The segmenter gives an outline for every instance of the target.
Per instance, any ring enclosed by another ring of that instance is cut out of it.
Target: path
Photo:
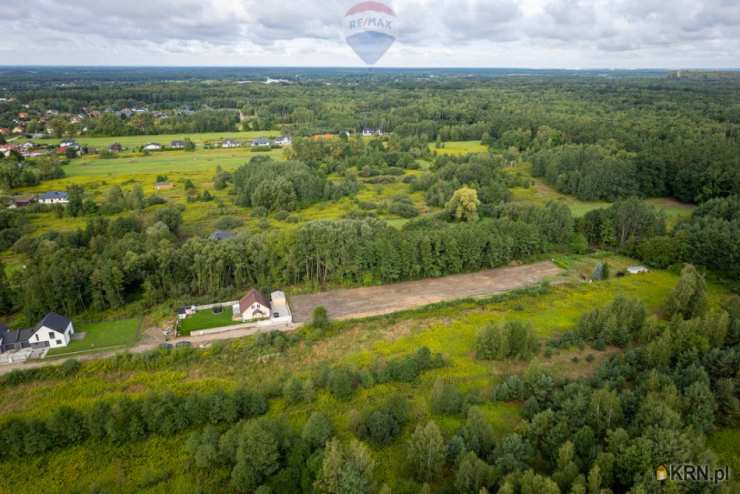
[[[290,297],[290,302],[295,322],[307,322],[316,306],[324,306],[332,319],[351,319],[386,314],[420,307],[441,302],[467,298],[481,298],[491,296],[501,292],[533,285],[560,273],[561,269],[551,262],[547,261],[521,266],[499,268],[475,273],[455,275],[439,278],[360,288],[338,290]]]
[[[469,298],[484,298],[506,291],[534,285],[549,277],[558,275],[563,271],[550,261],[526,265],[500,268],[475,273],[455,275],[439,278],[360,288],[335,290],[313,294],[290,296],[290,304],[293,311],[294,323],[281,328],[258,328],[252,327],[201,336],[180,337],[169,342],[189,341],[195,346],[204,346],[216,341],[236,339],[271,330],[288,331],[295,330],[309,320],[314,307],[324,305],[333,319],[355,319],[391,313],[420,307],[440,302]],[[138,344],[126,349],[84,354],[75,357],[81,361],[110,357],[123,352],[140,353],[156,349],[164,340],[159,328],[148,328]],[[51,365],[61,365],[66,359],[60,358],[0,366],[0,375],[16,369],[26,369]]]

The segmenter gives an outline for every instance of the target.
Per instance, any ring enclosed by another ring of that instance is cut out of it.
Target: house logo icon
[[[667,465],[661,465],[657,468],[656,473],[656,480],[661,482],[667,480],[668,478],[668,470],[666,466]]]

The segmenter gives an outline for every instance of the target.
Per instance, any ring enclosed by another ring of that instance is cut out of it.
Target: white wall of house
[[[38,202],[42,204],[65,204],[69,202],[69,200],[67,199],[58,198],[56,199],[39,199]]]
[[[240,315],[240,307],[238,303],[232,307],[233,316],[235,320],[240,320],[244,322],[267,318],[271,318],[271,312],[269,307],[266,307],[256,301],[242,313]]]
[[[63,334],[56,331],[45,326],[40,327],[29,339],[29,343],[34,346],[48,342],[48,347],[53,348],[66,347],[70,343],[72,335],[74,334],[74,328],[72,323],[70,322]]]

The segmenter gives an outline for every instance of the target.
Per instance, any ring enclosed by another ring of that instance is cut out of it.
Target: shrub
[[[303,439],[310,447],[315,448],[323,447],[326,442],[334,435],[334,428],[329,418],[321,412],[313,412],[303,427],[301,435]]]
[[[510,321],[501,326],[489,325],[480,332],[475,344],[476,358],[483,360],[499,360],[509,358],[519,358],[523,360],[529,359],[539,351],[539,343],[530,324],[516,321]]]

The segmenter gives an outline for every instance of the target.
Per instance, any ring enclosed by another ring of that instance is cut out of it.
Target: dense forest
[[[41,69],[35,74],[19,68],[0,70],[0,128],[26,125],[10,142],[43,141],[48,156],[24,156],[17,147],[0,156],[0,181],[6,208],[0,210],[0,314],[10,327],[27,327],[52,310],[85,328],[126,320],[146,331],[146,344],[111,355],[77,352],[48,365],[0,375],[0,475],[16,493],[32,471],[59,492],[200,492],[354,494],[488,494],[731,493],[737,483],[656,482],[656,467],[665,464],[721,466],[740,457],[716,444],[718,432],[736,439],[740,418],[740,81],[734,77],[682,78],[658,71],[624,72],[491,71],[227,69]],[[455,300],[384,316],[336,321],[319,305],[300,327],[202,344],[170,345],[159,335],[176,324],[174,308],[234,299],[250,288],[287,291],[289,298],[337,288],[373,287],[505,267],[528,268],[538,262],[561,274],[490,298]],[[166,134],[189,144],[188,149],[143,150],[142,143]],[[248,140],[266,133],[291,136],[291,145],[253,149]],[[64,191],[66,203],[42,203],[36,199],[49,190]],[[61,148],[62,137],[95,143],[75,149]],[[238,134],[244,146],[210,145]],[[48,479],[61,466],[75,465],[67,477]]]

